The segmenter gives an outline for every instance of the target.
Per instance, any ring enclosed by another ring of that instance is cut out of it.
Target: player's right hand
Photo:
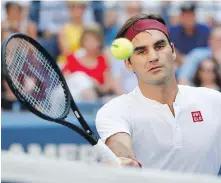
[[[140,163],[137,161],[130,158],[120,157],[121,162],[120,165],[123,166],[130,166],[143,168],[142,167],[141,163]]]
[[[116,166],[127,166],[134,167],[138,167],[142,168],[142,165],[137,161],[130,158],[120,157],[119,158],[120,160],[120,164],[119,164],[112,162],[105,163],[105,165]]]

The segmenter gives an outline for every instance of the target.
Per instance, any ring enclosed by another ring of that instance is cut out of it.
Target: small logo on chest
[[[203,122],[203,118],[201,112],[199,111],[193,111],[195,112],[191,112],[193,121],[194,123],[197,122]]]

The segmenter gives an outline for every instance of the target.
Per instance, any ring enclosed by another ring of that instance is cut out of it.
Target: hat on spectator
[[[196,8],[196,7],[194,3],[188,3],[186,2],[182,4],[180,8],[181,10],[181,12],[190,11],[194,12]]]

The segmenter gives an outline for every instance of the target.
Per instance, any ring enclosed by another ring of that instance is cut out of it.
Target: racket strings
[[[58,74],[52,67],[50,63],[44,55],[31,44],[25,40],[18,38],[12,38],[8,43],[6,47],[6,64],[9,76],[14,86],[22,96],[27,101],[37,110],[46,115],[53,118],[58,118],[63,115],[66,110],[67,106],[67,97],[64,91],[63,85]]]

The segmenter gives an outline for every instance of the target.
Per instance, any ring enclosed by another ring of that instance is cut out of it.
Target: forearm
[[[106,143],[111,150],[115,153],[117,157],[119,157],[121,161],[121,166],[131,166],[138,167],[142,168],[142,166],[140,162],[136,160],[135,155],[131,149],[131,148],[126,147],[125,145],[120,142],[116,141],[112,141],[111,143],[106,142]]]
[[[106,144],[116,155],[116,156],[120,157],[131,158],[131,159],[135,159],[135,155],[131,149],[127,147],[122,143],[118,141],[113,140],[109,141],[107,140]]]
[[[61,54],[65,55],[65,56],[71,53],[70,49],[67,43],[68,43],[68,40],[66,40],[66,36],[64,35],[64,31],[63,29],[60,33],[59,31],[58,38],[58,46],[60,50]]]

